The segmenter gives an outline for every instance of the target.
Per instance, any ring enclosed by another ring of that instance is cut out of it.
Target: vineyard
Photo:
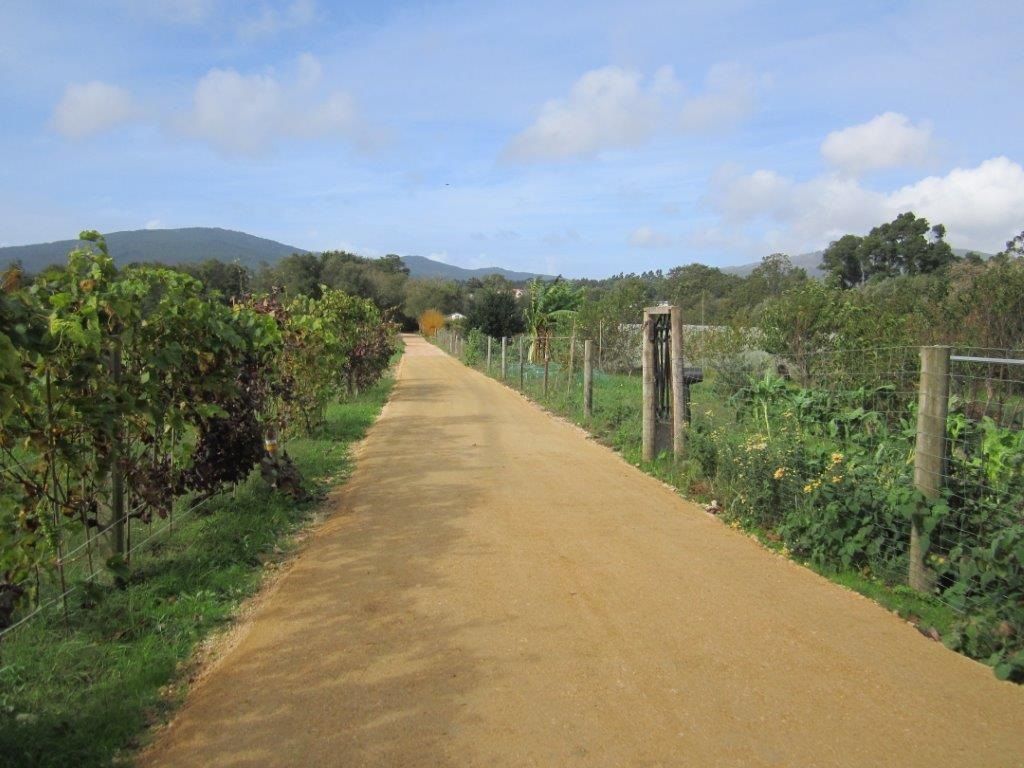
[[[939,438],[943,455],[940,496],[928,501],[914,487],[914,465],[920,361],[917,347],[808,351],[782,358],[759,351],[762,335],[728,328],[690,328],[684,340],[685,365],[700,369],[700,381],[691,385],[684,457],[680,461],[663,454],[647,465],[641,461],[640,329],[638,324],[616,326],[593,349],[592,406],[588,415],[584,398],[584,339],[552,333],[542,342],[544,354],[531,356],[537,340],[522,336],[501,341],[472,330],[466,335],[443,330],[437,341],[472,366],[511,385],[555,411],[568,416],[688,496],[701,500],[725,521],[754,533],[767,545],[902,612],[928,634],[952,648],[992,665],[1000,679],[1024,680],[1024,384],[1014,351],[958,348],[948,377],[949,409],[945,434]],[[907,586],[912,520],[921,525],[927,588],[916,591]]]
[[[51,636],[79,643],[124,610],[123,597],[133,595],[152,577],[161,603],[189,597],[168,593],[168,583],[155,566],[161,546],[175,553],[174,540],[196,535],[196,521],[205,522],[203,537],[220,528],[228,540],[202,540],[188,555],[206,558],[201,577],[217,573],[214,564],[228,551],[248,562],[300,519],[295,512],[323,482],[322,471],[336,471],[345,454],[333,455],[330,438],[353,439],[335,403],[341,398],[362,409],[364,391],[380,400],[376,385],[390,365],[397,343],[395,328],[370,301],[325,288],[317,298],[271,294],[225,298],[186,274],[158,267],[115,268],[101,236],[89,231],[81,236],[93,245],[71,252],[66,268],[49,270],[25,285],[16,270],[6,274],[0,302],[0,672],[6,690],[0,700],[0,719],[18,715],[18,684],[25,684],[27,664],[42,663],[51,679],[77,664],[25,656],[32,643],[41,648]],[[268,519],[214,523],[237,500],[253,493],[253,482],[265,488]],[[187,654],[204,622],[197,615],[177,652]],[[308,454],[309,438],[328,440],[321,458]],[[113,647],[137,629],[122,615],[123,630],[114,634]],[[152,672],[170,677],[174,667]]]

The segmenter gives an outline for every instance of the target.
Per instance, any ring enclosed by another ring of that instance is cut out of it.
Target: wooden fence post
[[[503,336],[501,339],[501,380],[505,382],[506,376],[507,347],[507,337]]]
[[[941,491],[945,466],[949,380],[950,348],[942,346],[921,347],[920,354],[921,365],[919,391],[919,401],[914,462],[914,485],[928,499],[935,499]],[[922,543],[922,516],[917,514],[912,516],[911,526],[908,582],[911,587],[923,592],[930,592],[933,586],[933,578],[925,563],[928,547]]]
[[[492,338],[488,334],[487,339],[486,366],[486,371],[489,375],[491,370],[492,348]]]
[[[524,337],[520,334],[518,348],[519,346],[519,386],[520,390],[524,390],[525,359],[524,354]]]
[[[588,419],[592,417],[593,370],[592,365],[592,340],[584,340],[583,384],[583,401],[584,417]]]
[[[683,455],[685,446],[685,422],[686,408],[685,399],[687,394],[684,384],[683,334],[682,313],[678,307],[672,307],[670,314],[670,349],[673,422],[673,454],[676,459],[681,459]]]
[[[642,385],[643,401],[642,424],[642,460],[647,461],[653,461],[655,457],[656,431],[656,423],[654,403],[655,393],[654,369],[655,365],[653,340],[650,338],[653,320],[651,312],[645,309],[643,317],[642,334],[643,352],[642,357]]]

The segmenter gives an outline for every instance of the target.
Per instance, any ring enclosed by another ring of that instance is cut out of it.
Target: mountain
[[[816,278],[824,277],[824,273],[819,268],[822,258],[823,250],[820,250],[790,257],[790,261],[794,267],[801,267],[805,269],[809,277]],[[756,268],[760,265],[760,261],[756,263],[752,263],[722,268],[723,272],[744,277],[748,275]]]
[[[136,262],[157,262],[175,264],[215,259],[227,262],[237,261],[247,267],[256,268],[263,262],[272,263],[292,253],[308,253],[303,249],[245,233],[219,228],[195,227],[191,228],[142,230],[115,232],[105,235],[109,251],[115,262],[121,265]],[[35,273],[50,265],[65,263],[69,251],[83,244],[80,240],[65,240],[56,242],[0,248],[0,267],[18,260],[27,272]]]
[[[272,264],[293,253],[311,253],[305,249],[241,232],[217,228],[193,227],[191,228],[143,230],[113,232],[105,235],[110,254],[118,265],[141,262],[158,262],[170,265],[216,259],[225,262],[237,262],[254,270],[264,263]],[[28,273],[37,273],[48,266],[65,263],[69,251],[84,244],[79,239],[0,248],[0,269],[17,260]],[[498,274],[514,282],[526,281],[534,277],[533,273],[517,272],[495,267],[466,269],[418,256],[408,256],[402,258],[414,278],[437,277],[462,281]]]
[[[410,270],[410,276],[416,278],[438,278],[461,281],[465,281],[471,278],[482,278],[489,275],[499,275],[513,282],[524,282],[536,277],[551,280],[553,276],[522,272],[516,272],[497,267],[488,267],[473,269],[467,269],[447,264],[419,256],[403,256],[402,260]]]
[[[824,250],[819,250],[790,257],[791,262],[794,267],[801,267],[805,269],[809,277],[821,279],[826,275],[820,268]],[[723,272],[743,276],[749,275],[761,262],[721,268]],[[971,251],[969,249],[953,248],[953,253],[961,258]],[[992,254],[975,251],[984,259],[991,258]]]

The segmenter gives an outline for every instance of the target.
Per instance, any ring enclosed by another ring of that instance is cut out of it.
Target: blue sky
[[[65,239],[80,231],[216,225],[311,249],[344,248],[367,254],[420,254],[467,267],[493,265],[574,276],[598,276],[699,262],[721,265],[751,262],[775,250],[796,254],[819,248],[846,232],[862,232],[906,209],[947,225],[952,245],[992,251],[1024,227],[1024,4],[1017,2],[599,2],[452,3],[183,0],[112,0],[76,3],[14,0],[0,5],[0,245]]]

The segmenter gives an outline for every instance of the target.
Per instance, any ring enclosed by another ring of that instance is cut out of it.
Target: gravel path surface
[[[1024,766],[1024,688],[995,680],[990,669],[947,650],[871,602],[762,549],[557,419],[415,337],[409,337],[392,400],[359,451],[357,472],[332,501],[337,508],[272,591],[260,600],[237,643],[193,690],[183,710],[140,761],[147,766],[780,766]]]

